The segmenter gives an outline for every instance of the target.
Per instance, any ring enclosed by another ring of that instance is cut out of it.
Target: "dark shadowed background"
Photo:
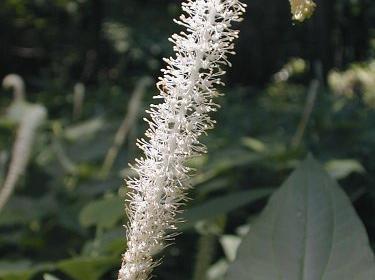
[[[0,80],[10,73],[16,73],[25,79],[27,101],[45,106],[49,116],[36,134],[29,163],[6,207],[0,213],[0,279],[9,280],[46,279],[47,272],[61,280],[70,279],[79,280],[114,279],[120,264],[120,255],[126,247],[122,225],[126,220],[123,210],[124,178],[131,174],[127,165],[139,154],[134,141],[143,134],[146,126],[142,120],[157,88],[144,81],[146,76],[156,81],[163,66],[162,58],[172,55],[172,47],[167,38],[181,29],[171,21],[180,14],[179,1],[109,0],[0,0]],[[215,115],[219,125],[202,140],[208,145],[209,154],[189,163],[197,169],[189,204],[188,221],[181,229],[182,234],[164,252],[164,263],[154,272],[161,279],[200,279],[196,260],[203,256],[214,279],[221,279],[219,262],[227,255],[220,240],[250,222],[264,207],[267,195],[243,205],[234,205],[228,210],[220,210],[221,204],[206,204],[213,199],[231,198],[234,193],[247,190],[266,191],[278,187],[302,158],[310,151],[339,182],[347,193],[365,225],[373,248],[375,244],[375,3],[371,0],[316,0],[317,8],[314,16],[303,23],[292,22],[288,0],[253,0],[248,3],[246,18],[239,26],[241,33],[236,47],[237,55],[231,58],[233,65],[225,79],[227,86],[219,90],[226,94],[217,101],[222,107]],[[13,97],[8,89],[0,91],[0,186],[5,177],[12,153],[12,147],[17,135],[18,123],[5,115]],[[126,134],[110,158],[105,160],[118,128]],[[127,105],[136,95],[142,100],[133,113]],[[205,216],[206,209],[217,214]]]

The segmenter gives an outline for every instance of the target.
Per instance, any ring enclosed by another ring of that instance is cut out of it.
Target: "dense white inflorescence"
[[[199,142],[198,138],[207,130],[213,128],[215,121],[210,118],[209,113],[215,111],[218,107],[213,100],[218,94],[214,87],[223,83],[220,78],[224,73],[222,66],[229,65],[228,54],[234,54],[234,39],[238,37],[238,31],[232,29],[232,23],[241,21],[246,6],[237,0],[188,0],[182,4],[184,14],[176,22],[185,27],[188,31],[173,35],[170,39],[174,44],[175,57],[166,59],[167,67],[162,70],[164,76],[157,83],[160,94],[154,97],[163,101],[156,105],[151,105],[150,113],[149,128],[145,134],[148,140],[140,139],[137,144],[144,151],[144,157],[137,159],[133,169],[138,173],[139,177],[127,180],[127,185],[130,190],[130,195],[128,209],[129,224],[127,228],[127,250],[123,256],[123,262],[118,276],[118,280],[142,280],[149,279],[152,270],[156,263],[152,257],[165,246],[165,241],[173,237],[168,232],[175,229],[176,215],[179,211],[179,207],[186,198],[186,191],[189,187],[188,179],[190,170],[185,164],[186,160],[196,155],[207,152],[205,146]]]

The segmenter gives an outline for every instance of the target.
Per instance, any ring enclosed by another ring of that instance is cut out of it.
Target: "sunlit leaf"
[[[53,275],[49,274],[44,274],[43,276],[43,280],[61,280]]]
[[[343,159],[339,160],[334,160],[328,161],[325,165],[326,168],[329,174],[333,177],[337,179],[342,179],[346,177],[352,173],[364,173],[365,171],[364,167],[361,164],[361,163],[356,160],[350,159]]]
[[[243,145],[257,152],[262,153],[260,152],[265,152],[267,149],[266,145],[261,141],[257,139],[250,137],[246,137],[242,139],[242,141]]]
[[[70,127],[66,128],[64,132],[64,135],[67,139],[71,141],[75,141],[79,140],[83,138],[88,138],[92,137],[96,134],[101,130],[102,130],[105,125],[105,122],[103,118],[95,118],[90,120],[89,120]]]
[[[291,176],[271,198],[268,205],[259,218],[252,226],[249,233],[245,238],[240,246],[236,261],[230,267],[227,280],[268,280],[272,279],[307,280],[319,279],[328,280],[375,280],[375,269],[374,256],[369,246],[369,242],[363,225],[354,210],[347,196],[314,159],[308,158]]]
[[[222,235],[224,236],[220,237],[220,242],[222,246],[224,252],[228,260],[233,261],[234,261],[235,258],[237,253],[238,248],[241,242],[241,238],[239,236],[233,235]]]

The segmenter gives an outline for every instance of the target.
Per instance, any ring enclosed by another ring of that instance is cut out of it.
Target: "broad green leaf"
[[[103,228],[111,228],[120,220],[124,213],[123,206],[123,202],[121,198],[117,196],[110,196],[112,197],[107,197],[90,203],[81,211],[79,219],[81,224],[86,227],[94,225]]]
[[[201,173],[195,176],[191,180],[191,184],[194,186],[201,184],[213,179],[218,176],[234,168],[237,168],[243,166],[248,166],[248,165],[261,160],[264,159],[264,156],[244,150],[228,150],[222,152],[218,155],[210,160],[206,165],[205,170]]]
[[[60,270],[76,280],[97,280],[117,262],[117,258],[100,257],[93,258],[89,258],[79,257],[59,262],[57,266]]]
[[[43,279],[46,280],[61,280],[53,275],[47,273],[43,275]]]
[[[354,210],[347,196],[315,160],[310,157],[300,165],[300,166],[271,198],[266,208],[251,228],[249,233],[244,239],[239,249],[237,259],[230,267],[227,280],[272,280],[276,279],[295,280],[375,280],[375,269],[374,256],[369,246],[369,242],[363,225]]]
[[[69,158],[69,160],[75,163],[86,163],[102,159],[111,144],[115,131],[117,127],[114,122],[106,122],[105,119],[98,117],[73,126],[67,127],[63,132],[64,137],[60,139],[60,154],[62,150],[65,157]],[[55,126],[59,127],[59,123]]]
[[[9,280],[26,280],[30,279],[34,272],[31,267],[31,262],[27,261],[21,261],[17,262],[0,262],[0,279]]]
[[[98,133],[95,137],[87,139],[83,138],[80,139],[71,143],[65,142],[61,142],[65,153],[68,158],[73,162],[77,164],[79,163],[87,165],[93,161],[101,160],[110,146],[111,145],[112,137],[113,132],[108,130],[103,130],[102,133]],[[92,175],[97,175],[96,173]]]
[[[346,177],[352,173],[364,173],[365,171],[364,167],[361,164],[361,163],[356,160],[352,159],[342,159],[340,160],[332,160],[326,163],[325,165],[326,169],[330,175],[336,179],[342,179]]]
[[[267,149],[266,145],[261,141],[255,138],[250,137],[246,137],[242,139],[242,143],[245,144],[243,145],[251,149],[256,152],[261,153],[266,151]]]
[[[217,178],[216,178],[205,183],[201,185],[196,189],[199,194],[199,196],[203,197],[206,196],[212,192],[216,192],[224,189],[224,190],[228,188],[228,186],[232,184],[229,176],[221,176]]]
[[[187,228],[193,225],[197,222],[201,220],[209,220],[221,215],[224,215],[234,210],[256,201],[263,198],[272,193],[272,189],[255,189],[253,190],[243,191],[225,195],[208,201],[202,204],[189,209],[184,213],[182,219],[188,222],[181,227]]]
[[[32,265],[31,261],[25,260],[24,261],[10,262],[0,262],[0,279],[3,280],[27,280],[31,279],[34,275],[41,271],[47,271],[52,270],[54,266],[51,264],[46,264]]]

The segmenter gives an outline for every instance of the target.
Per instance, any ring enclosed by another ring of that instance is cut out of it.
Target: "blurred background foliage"
[[[162,57],[172,55],[172,48],[166,37],[180,29],[171,20],[180,14],[178,1],[114,0],[1,0],[0,5],[0,79],[12,72],[25,78],[28,101],[46,107],[49,117],[36,134],[29,163],[10,200],[0,214],[0,279],[9,280],[43,279],[78,280],[115,279],[120,262],[120,254],[125,250],[123,201],[126,194],[123,178],[132,174],[127,165],[139,154],[134,140],[143,134],[146,127],[142,119],[156,89],[147,82],[147,77],[156,80],[162,66]],[[375,104],[375,2],[371,0],[317,0],[316,14],[305,23],[295,23],[291,19],[288,0],[249,0],[246,19],[241,25],[241,33],[233,63],[226,79],[228,86],[221,91],[226,95],[218,101],[223,108],[214,117],[219,121],[216,129],[203,139],[209,149],[209,154],[189,162],[197,171],[192,183],[195,187],[191,194],[192,199],[183,215],[186,222],[180,226],[182,233],[164,252],[164,262],[154,273],[161,279],[221,279],[249,223],[262,210],[267,198],[309,151],[321,161],[347,192],[366,227],[371,243],[375,247]],[[12,146],[17,136],[17,120],[6,116],[13,97],[3,89],[0,95],[0,183],[4,180],[12,154]]]

